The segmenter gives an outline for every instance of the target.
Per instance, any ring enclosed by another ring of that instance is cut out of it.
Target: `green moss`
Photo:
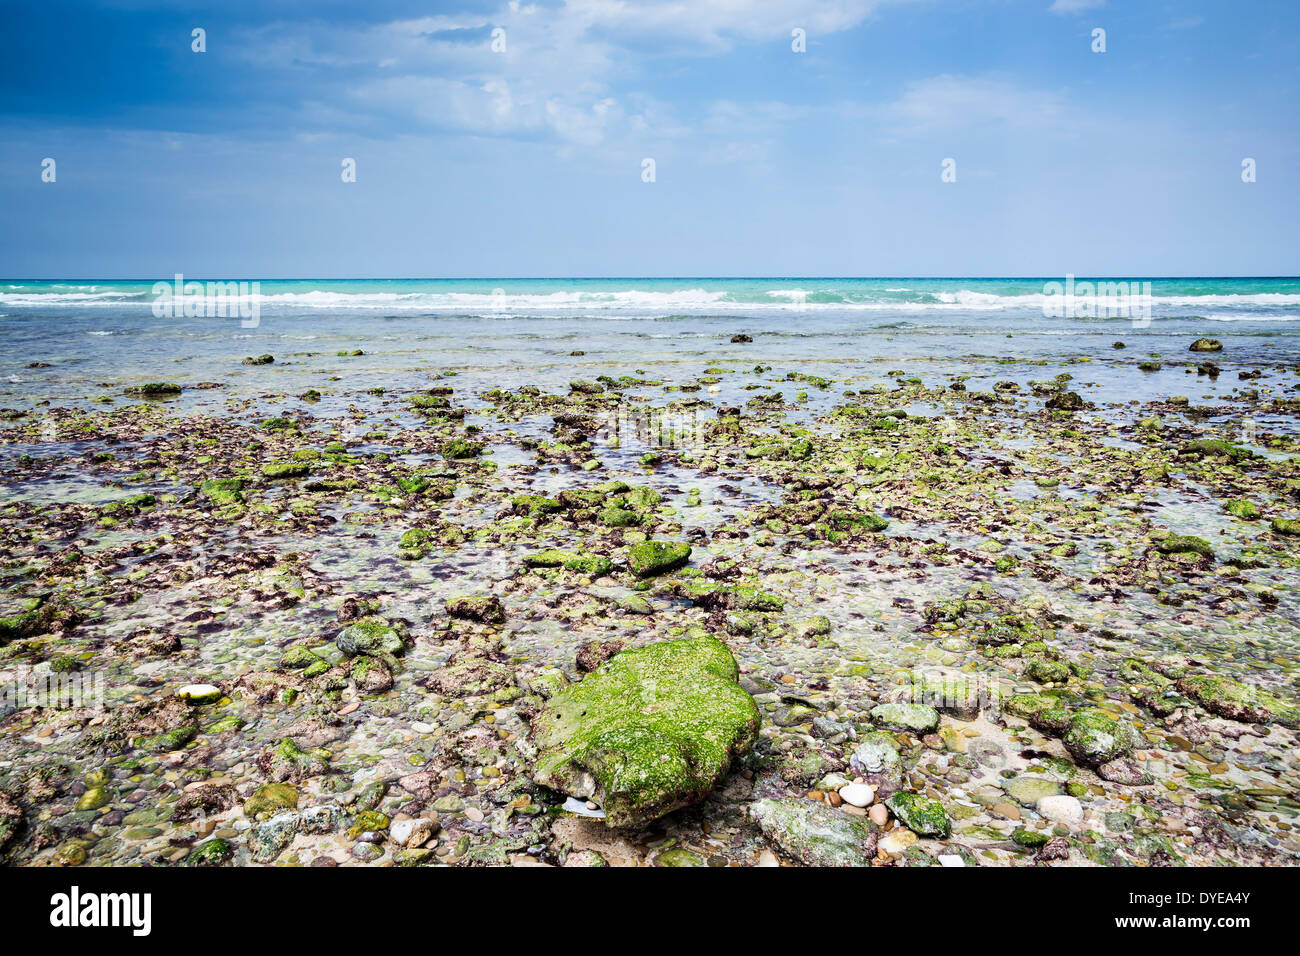
[[[200,486],[199,493],[217,505],[227,505],[242,502],[244,498],[242,491],[244,487],[244,480],[237,478],[206,479]]]
[[[618,505],[609,505],[600,511],[598,517],[601,524],[611,527],[631,527],[639,524],[641,518],[636,512]]]
[[[1031,679],[1043,683],[1064,683],[1068,681],[1070,674],[1069,666],[1062,662],[1050,660],[1040,657],[1034,657],[1026,661],[1024,674]]]
[[[1300,536],[1300,519],[1289,519],[1277,517],[1272,519],[1270,523],[1271,530],[1275,533],[1286,536]]]
[[[272,783],[260,787],[254,791],[245,802],[243,808],[245,815],[254,820],[273,815],[284,809],[292,810],[297,807],[299,796],[297,788],[287,783]]]
[[[1099,709],[1088,708],[1075,713],[1071,718],[1068,729],[1063,739],[1065,746],[1076,759],[1084,763],[1096,766],[1127,755],[1132,751],[1137,742],[1137,734],[1130,723],[1115,719]]]
[[[444,458],[451,459],[467,459],[479,456],[485,447],[483,443],[460,438],[453,438],[443,444],[441,448],[441,453]]]
[[[1247,449],[1236,446],[1225,440],[1217,439],[1200,439],[1185,445],[1182,449],[1182,454],[1199,457],[1220,457],[1235,460],[1247,460],[1255,457],[1254,453]]]
[[[1175,554],[1194,553],[1213,560],[1215,555],[1211,544],[1203,538],[1193,536],[1171,535],[1156,543],[1156,550],[1163,554]]]
[[[310,474],[310,466],[299,462],[274,462],[263,466],[261,472],[264,477],[274,480],[278,480],[302,477]]]
[[[692,548],[688,544],[676,542],[648,541],[631,546],[628,553],[628,566],[637,577],[649,577],[665,573],[685,565],[689,560]]]
[[[1252,685],[1247,685],[1227,678],[1203,675],[1181,677],[1175,684],[1179,692],[1191,698],[1212,713],[1231,719],[1259,723],[1278,723],[1294,728],[1300,725],[1300,712],[1295,705]]]
[[[188,744],[197,734],[197,726],[185,725],[155,736],[147,737],[137,741],[136,746],[141,749],[153,752],[163,752],[177,750]]]
[[[542,495],[534,494],[515,495],[511,500],[513,514],[537,517],[562,511],[563,507],[559,501]]]
[[[751,749],[761,721],[756,703],[737,683],[738,669],[729,649],[715,638],[706,636],[663,642],[617,654],[582,681],[556,694],[533,724],[539,750],[534,776],[539,784],[576,796],[594,797],[606,812],[606,824],[613,827],[641,825],[703,798],[720,780],[736,757]]]
[[[368,616],[352,622],[340,632],[335,641],[337,648],[348,657],[360,654],[388,654],[394,656],[402,654],[405,649],[405,644],[399,632],[382,617]]]
[[[1224,512],[1245,520],[1254,520],[1260,517],[1260,511],[1254,503],[1246,499],[1234,499],[1226,502],[1224,506]]]
[[[951,823],[942,804],[937,800],[909,792],[899,791],[890,796],[885,802],[891,813],[901,822],[919,836],[947,839],[951,832]]]
[[[195,848],[185,858],[185,866],[198,867],[219,866],[227,861],[233,856],[234,848],[227,840],[219,838],[206,841]]]

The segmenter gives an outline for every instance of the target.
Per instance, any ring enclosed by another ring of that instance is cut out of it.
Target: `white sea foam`
[[[349,292],[320,289],[302,292],[270,292],[240,297],[258,303],[262,308],[356,310],[361,311],[482,313],[505,316],[555,312],[581,312],[679,314],[757,311],[890,311],[894,312],[1041,310],[1047,297],[1041,293],[1006,295],[976,290],[926,291],[896,288],[881,291],[789,288],[764,290],[738,298],[734,292],[698,287],[666,291],[645,289],[603,290],[579,289],[535,293],[447,292]],[[1300,293],[1262,293],[1152,296],[1152,306],[1177,309],[1206,309],[1206,317],[1224,320],[1260,318],[1250,309],[1300,309]],[[147,292],[71,286],[68,291],[33,292],[28,290],[0,293],[0,305],[27,307],[151,307],[154,298]],[[1074,296],[1077,304],[1105,305],[1106,296]],[[921,297],[923,301],[895,299],[901,293]],[[1231,308],[1230,314],[1213,312]],[[1271,314],[1269,318],[1292,318]]]

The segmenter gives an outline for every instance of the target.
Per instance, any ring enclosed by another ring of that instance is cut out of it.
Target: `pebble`
[[[865,784],[851,783],[841,788],[838,792],[839,797],[846,803],[861,808],[870,806],[875,797],[875,789]]]
[[[1080,801],[1071,796],[1061,795],[1043,796],[1036,804],[1036,808],[1039,814],[1052,823],[1068,827],[1072,829],[1081,825],[1083,821],[1083,809]]]
[[[191,684],[179,688],[176,692],[176,696],[192,704],[203,704],[212,703],[220,699],[221,693],[219,688],[211,684]]]
[[[484,815],[480,809],[473,807],[465,808],[464,814],[466,818],[473,822],[482,822]]]
[[[878,826],[883,827],[888,820],[888,811],[883,803],[872,806],[868,812],[869,819]]]

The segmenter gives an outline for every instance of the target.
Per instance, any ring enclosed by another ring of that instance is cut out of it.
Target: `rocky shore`
[[[1006,376],[983,388],[925,366],[830,376],[736,359],[750,338],[736,332],[723,359],[659,376],[628,364],[548,389],[520,374],[493,387],[465,387],[455,369],[426,369],[418,386],[350,386],[333,370],[366,352],[230,358],[265,386],[262,397],[224,396],[224,382],[129,381],[87,386],[84,400],[4,409],[0,653],[0,861],[12,865],[642,865],[673,866],[1294,865],[1300,855],[1297,675],[1300,664],[1300,396],[1294,364],[1235,363],[1232,350],[1202,337],[1158,358],[1117,351],[1113,366],[1077,359],[1049,378],[1034,363],[1006,360]],[[1110,397],[1100,381],[1176,369],[1184,372],[1188,396]],[[287,364],[316,383],[288,394],[274,375]],[[1240,382],[1203,405],[1196,385],[1223,376]],[[50,689],[93,691],[63,706]]]

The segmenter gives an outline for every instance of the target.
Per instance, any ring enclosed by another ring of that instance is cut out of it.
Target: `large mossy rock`
[[[757,737],[761,717],[754,699],[737,683],[738,669],[730,650],[714,637],[704,636],[658,643],[617,654],[582,681],[555,694],[534,720],[533,733],[539,752],[533,775],[536,783],[567,794],[594,799],[604,810],[608,827],[640,826],[704,798],[728,771],[733,760],[751,749]]]
[[[1077,761],[1093,766],[1097,766],[1128,755],[1138,742],[1137,732],[1127,721],[1115,719],[1099,709],[1088,708],[1072,714],[1063,742],[1067,749]]]
[[[875,855],[879,835],[876,826],[868,820],[832,809],[824,803],[797,799],[762,799],[750,805],[750,814],[765,836],[774,843],[787,855],[808,866],[862,867],[870,866]]]
[[[654,541],[648,541],[631,546],[628,555],[628,564],[633,573],[639,577],[649,577],[677,569],[688,562],[692,549],[688,544],[676,542]]]

